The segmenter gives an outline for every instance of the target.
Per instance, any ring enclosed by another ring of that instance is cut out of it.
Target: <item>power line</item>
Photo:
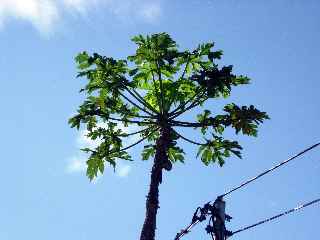
[[[201,221],[197,220],[188,225],[185,229],[181,230],[181,232],[176,234],[176,238],[175,236],[174,240],[178,240],[180,239],[190,231],[194,226],[200,222]]]
[[[311,150],[316,147],[320,145],[320,142],[319,142],[304,150],[284,161],[267,170],[252,178],[248,180],[236,187],[227,192],[220,196],[222,197],[226,196],[239,189],[254,181],[263,176],[286,164],[298,157]]]
[[[237,190],[256,180],[261,177],[267,174],[284,165],[288,163],[296,158],[313,149],[320,145],[320,142],[319,142],[305,149],[297,154],[282,162],[267,170],[252,178],[248,180],[236,187],[232,189],[220,196],[221,198],[228,195]],[[177,233],[174,240],[178,240],[182,238],[184,235],[188,234],[193,227],[199,223],[200,223],[200,220],[198,219],[194,221],[193,221],[185,228],[180,231],[180,233]],[[313,202],[312,202],[307,205],[307,206],[313,204]],[[235,233],[238,232],[237,230]],[[317,199],[316,202],[318,201]]]
[[[306,207],[314,204],[320,202],[320,198],[315,200],[296,207],[274,216],[258,222],[254,224],[248,226],[240,229],[236,231],[232,232],[232,235],[236,234],[249,229],[276,219],[291,213]]]

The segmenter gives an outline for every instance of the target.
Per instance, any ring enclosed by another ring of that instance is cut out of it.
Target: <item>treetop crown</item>
[[[236,134],[240,133],[250,136],[257,136],[257,126],[268,118],[267,114],[258,110],[253,106],[238,106],[234,103],[224,106],[224,114],[212,116],[211,112],[205,109],[199,114],[194,122],[179,121],[178,118],[193,108],[202,107],[207,100],[221,97],[226,98],[230,95],[233,87],[249,83],[249,78],[241,75],[237,76],[232,73],[232,65],[219,67],[217,63],[224,53],[220,50],[213,50],[214,42],[201,44],[192,51],[186,50],[180,51],[175,41],[166,33],[160,33],[147,36],[137,35],[131,40],[138,45],[135,54],[119,60],[94,53],[90,55],[86,52],[81,53],[75,58],[80,71],[77,77],[85,77],[88,81],[84,88],[79,91],[86,93],[87,98],[79,108],[77,114],[69,120],[70,125],[79,129],[81,123],[87,127],[89,139],[101,139],[101,144],[94,149],[82,149],[89,154],[87,175],[92,180],[99,172],[103,173],[106,161],[115,167],[117,159],[131,160],[128,149],[145,140],[149,142],[142,152],[142,159],[147,160],[154,155],[156,147],[155,142],[159,137],[161,128],[170,127],[171,135],[168,151],[168,157],[173,162],[184,161],[184,150],[177,146],[177,140],[181,139],[200,146],[198,154],[205,165],[216,162],[222,166],[226,158],[233,154],[241,158],[241,147],[238,142],[224,139],[223,134],[225,128],[229,127],[234,128]],[[185,127],[200,129],[203,138],[202,142],[190,140],[178,132],[177,128],[187,128]],[[121,122],[126,126],[130,124],[135,124],[140,128],[136,133],[126,133],[116,125]],[[141,137],[136,143],[123,148],[123,139],[136,134]],[[105,123],[105,127],[97,127],[100,122]]]

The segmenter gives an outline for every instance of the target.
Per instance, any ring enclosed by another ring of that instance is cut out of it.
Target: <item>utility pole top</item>
[[[223,197],[219,196],[215,201],[212,206],[210,213],[211,213],[211,220],[206,228],[207,232],[214,236],[214,240],[226,240],[227,238],[233,234],[230,231],[226,230],[225,223],[225,221],[231,221],[231,217],[225,213],[226,203],[223,199]],[[212,223],[212,225],[209,224]]]

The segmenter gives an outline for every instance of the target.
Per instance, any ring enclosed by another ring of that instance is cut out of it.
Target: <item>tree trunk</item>
[[[162,171],[164,164],[168,162],[167,150],[170,140],[170,128],[161,128],[161,134],[159,138],[156,143],[156,150],[154,162],[151,173],[151,182],[149,187],[149,191],[146,202],[146,214],[145,219],[141,233],[140,240],[155,240],[156,220],[157,211],[159,207],[159,186],[162,181]]]

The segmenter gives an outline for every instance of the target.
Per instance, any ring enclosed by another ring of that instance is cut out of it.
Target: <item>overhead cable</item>
[[[320,142],[319,142],[305,149],[297,154],[282,162],[269,169],[250,179],[246,181],[238,186],[219,196],[221,198],[228,195],[237,190],[256,180],[261,177],[288,163],[296,158],[313,149],[320,145]],[[176,235],[174,240],[178,240],[188,233],[189,233],[192,228],[200,222],[199,218],[191,222],[187,227],[183,229]],[[308,203],[306,206],[308,206],[318,201],[319,200],[315,200],[315,202]],[[239,230],[235,232],[234,233],[234,234],[239,232]],[[274,219],[273,217],[272,219],[268,221],[270,221]],[[258,225],[262,224],[263,223],[259,223]],[[284,214],[284,215],[288,214],[288,213]],[[291,212],[293,211],[288,212],[290,213]],[[280,216],[275,216],[278,217]]]
[[[185,235],[190,232],[190,231],[194,226],[200,222],[200,220],[197,220],[188,225],[185,229],[181,230],[181,232],[176,234],[175,238],[174,239],[174,240],[178,240],[182,238]]]
[[[320,202],[320,198],[315,200],[296,207],[274,216],[258,222],[254,224],[248,226],[240,229],[236,231],[232,232],[232,235],[239,233],[257,226],[263,224],[281,217],[296,211],[306,207],[314,204]]]
[[[320,142],[311,146],[286,160],[265,171],[254,177],[248,180],[236,187],[221,195],[221,197],[224,197],[241,188],[252,182],[265,175],[286,164],[298,157],[311,150],[316,147],[320,145]]]

